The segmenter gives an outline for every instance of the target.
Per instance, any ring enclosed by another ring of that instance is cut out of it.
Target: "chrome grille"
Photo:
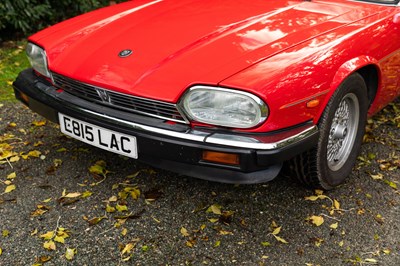
[[[164,119],[181,123],[187,123],[187,121],[179,112],[175,104],[168,103],[137,97],[130,95],[115,92],[80,82],[70,78],[60,75],[56,73],[52,73],[54,84],[59,88],[70,94],[88,101],[102,104],[112,108],[153,117]]]

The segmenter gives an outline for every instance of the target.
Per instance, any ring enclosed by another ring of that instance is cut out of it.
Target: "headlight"
[[[220,126],[238,128],[250,128],[258,125],[265,121],[268,115],[268,106],[259,98],[252,94],[240,91],[234,90],[203,86],[197,86],[190,89],[183,97],[180,103],[180,105],[191,119],[200,122]]]
[[[37,45],[30,43],[29,42],[26,48],[26,52],[29,60],[34,70],[47,77],[51,77],[50,73],[48,70],[47,63],[47,59],[45,51]]]

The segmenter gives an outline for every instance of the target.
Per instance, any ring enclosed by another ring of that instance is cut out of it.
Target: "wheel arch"
[[[381,77],[381,72],[378,64],[378,60],[369,56],[359,56],[361,57],[354,58],[346,62],[339,67],[330,85],[328,94],[326,96],[317,115],[316,116],[314,122],[317,124],[327,104],[334,93],[341,83],[354,73],[360,74],[366,83],[369,102],[370,106],[373,102],[377,93]]]

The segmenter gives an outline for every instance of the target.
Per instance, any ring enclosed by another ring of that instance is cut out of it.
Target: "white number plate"
[[[136,159],[138,158],[136,137],[127,135],[113,131],[67,116],[63,114],[59,113],[59,119],[61,132],[69,136],[102,149],[106,150],[129,157]]]

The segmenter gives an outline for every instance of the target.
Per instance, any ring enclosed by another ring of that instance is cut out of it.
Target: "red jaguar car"
[[[27,52],[32,67],[20,73],[14,84],[16,97],[34,111],[59,124],[61,132],[88,144],[146,162],[151,165],[207,180],[234,183],[255,183],[268,181],[276,177],[285,163],[290,174],[308,186],[329,189],[341,184],[351,172],[361,145],[367,116],[376,113],[400,94],[400,13],[399,0],[307,0],[244,1],[202,0],[135,0],[112,6],[82,15],[48,28],[28,38]]]

